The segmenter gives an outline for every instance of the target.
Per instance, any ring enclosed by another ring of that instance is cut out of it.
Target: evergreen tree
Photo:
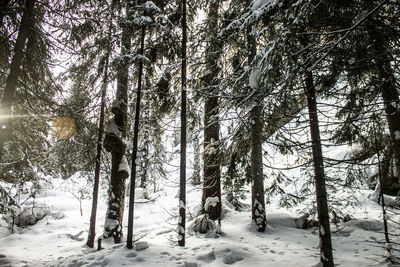
[[[210,32],[208,32],[209,40],[205,52],[205,71],[203,79],[204,85],[207,91],[205,92],[204,117],[204,135],[203,170],[204,175],[203,182],[203,191],[202,202],[203,212],[208,215],[211,220],[221,220],[221,197],[220,164],[219,133],[220,129],[219,116],[219,104],[218,95],[219,77],[218,79],[219,71],[218,60],[222,52],[222,41],[218,36],[220,20],[219,18],[220,0],[213,0],[209,2],[206,26]]]
[[[17,82],[21,68],[21,64],[24,55],[23,51],[25,47],[28,36],[32,30],[35,22],[34,13],[35,0],[27,0],[24,9],[24,13],[23,13],[18,31],[18,35],[14,47],[14,54],[10,66],[10,71],[7,78],[5,87],[3,93],[1,105],[1,112],[4,121],[2,122],[0,132],[0,160],[3,160],[3,156],[4,144],[9,139],[8,135],[10,134],[9,128],[12,126],[9,123],[12,113],[12,107],[14,104],[14,100],[16,92]]]

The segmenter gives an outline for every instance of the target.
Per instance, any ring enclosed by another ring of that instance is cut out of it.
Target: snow
[[[255,89],[259,88],[258,87],[261,73],[259,68],[254,68],[256,69],[253,69],[249,77],[249,84],[250,88]]]
[[[152,11],[157,13],[161,13],[162,12],[160,8],[154,4],[155,3],[151,1],[147,1],[143,6],[147,11]]]
[[[111,120],[107,121],[105,128],[105,132],[109,134],[113,135],[119,138],[122,138],[122,133],[119,129],[117,125],[115,123],[114,119],[109,119]]]
[[[210,206],[215,207],[216,207],[218,202],[219,202],[219,198],[217,196],[215,197],[208,197],[205,202],[204,207],[205,211],[206,209],[207,211]]]
[[[186,209],[186,207],[185,203],[181,200],[180,199],[179,205],[179,209]]]
[[[122,159],[119,166],[119,172],[122,172],[123,171],[129,174],[130,172],[130,170],[128,162],[126,157],[125,154],[122,158]]]
[[[323,237],[325,234],[325,230],[322,224],[320,227],[320,232]]]
[[[102,241],[102,250],[85,246],[89,226],[91,203],[91,199],[82,199],[83,216],[80,215],[79,202],[69,191],[79,188],[89,187],[85,176],[73,176],[75,183],[68,185],[61,179],[51,179],[53,186],[35,197],[35,203],[49,207],[52,214],[64,214],[59,217],[47,216],[34,225],[16,229],[14,235],[6,230],[7,223],[0,219],[0,266],[139,266],[203,266],[207,267],[228,266],[244,267],[251,266],[319,266],[318,228],[301,229],[304,220],[309,215],[303,212],[311,209],[313,196],[292,208],[281,208],[278,204],[282,196],[269,196],[270,200],[266,205],[267,226],[265,233],[259,233],[250,217],[251,194],[246,195],[247,210],[237,211],[228,204],[223,193],[222,199],[211,197],[206,199],[206,207],[215,206],[221,200],[223,215],[221,226],[223,235],[192,234],[187,226],[186,247],[177,246],[177,239],[182,238],[182,228],[177,227],[179,207],[184,207],[189,215],[187,225],[191,224],[201,202],[202,188],[188,183],[187,188],[186,203],[178,203],[176,197],[179,190],[176,181],[179,181],[179,170],[171,168],[171,177],[161,183],[158,187],[163,189],[155,193],[149,192],[149,198],[155,201],[138,201],[135,206],[134,229],[135,250],[128,250],[124,244],[114,244],[108,239]],[[382,211],[380,206],[372,196],[373,191],[368,189],[352,189],[358,206],[352,207],[342,207],[343,211],[356,219],[336,226],[331,224],[335,264],[339,266],[367,266],[376,265],[383,260],[386,248],[383,234]],[[97,238],[103,233],[104,225],[115,226],[117,221],[106,221],[106,190],[102,189],[100,193],[96,228]],[[400,230],[396,224],[400,222],[400,215],[389,213],[389,231],[394,234],[400,234]],[[126,201],[122,228],[126,237],[128,211]],[[179,159],[178,154],[171,165],[178,165]],[[136,198],[140,198],[140,187],[135,190]],[[344,149],[332,154],[346,155]],[[394,248],[390,257],[398,253]],[[257,207],[262,208],[261,203],[257,202]],[[393,235],[393,242],[399,241]],[[339,192],[347,197],[346,192]],[[277,161],[283,162],[281,157]],[[375,239],[383,243],[378,244]]]
[[[395,131],[395,140],[400,140],[400,131],[396,130],[398,131]]]

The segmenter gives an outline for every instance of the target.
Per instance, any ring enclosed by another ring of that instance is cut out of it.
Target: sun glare
[[[61,139],[68,139],[75,135],[76,131],[76,127],[75,123],[71,118],[65,117],[58,117],[53,120],[52,125],[52,134]]]

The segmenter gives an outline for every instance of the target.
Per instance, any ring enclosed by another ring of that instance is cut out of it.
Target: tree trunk
[[[186,79],[187,73],[187,57],[186,53],[187,37],[186,4],[187,6],[186,0],[182,0],[182,5],[182,52],[181,56],[182,60],[181,79],[181,121],[181,135],[180,158],[180,183],[179,206],[178,236],[178,246],[185,246],[185,233],[186,211],[186,151],[187,123],[186,119],[187,99],[186,95],[187,93],[187,83]]]
[[[193,136],[193,141],[194,155],[193,170],[193,174],[192,179],[193,185],[198,185],[201,183],[200,172],[200,148],[199,139],[197,135],[195,136]]]
[[[264,183],[262,159],[262,129],[263,125],[262,118],[262,107],[259,102],[250,112],[251,149],[251,164],[252,186],[252,218],[256,223],[256,229],[260,232],[264,232],[267,224],[265,211],[264,188]],[[256,40],[252,32],[251,26],[247,30],[247,44],[249,53],[248,56],[248,65],[251,66],[256,54]],[[250,6],[251,1],[247,1],[248,6]]]
[[[252,213],[254,213],[254,217],[257,227],[257,231],[264,232],[267,223],[266,220],[265,208],[264,191],[264,179],[263,175],[262,154],[262,120],[261,118],[262,114],[261,110],[263,109],[259,105],[254,107],[251,111],[251,168],[253,192],[252,201],[253,199],[252,208]]]
[[[206,72],[208,73],[205,79],[205,87],[207,87],[209,95],[205,98],[204,113],[204,150],[203,163],[204,169],[203,188],[202,205],[204,213],[208,214],[209,218],[213,220],[220,219],[221,213],[221,187],[220,176],[219,133],[219,106],[217,94],[218,92],[218,83],[217,76],[219,73],[217,62],[221,53],[221,41],[217,35],[219,15],[219,10],[220,0],[215,0],[210,3],[208,15],[208,28],[210,32],[211,39],[206,50]],[[212,199],[215,205],[210,205],[206,208],[207,198],[210,202]]]
[[[396,191],[400,191],[400,110],[399,93],[395,86],[396,82],[390,65],[390,61],[383,57],[377,57],[375,58],[378,75],[379,80],[382,81],[381,88],[380,87],[382,98],[384,102],[386,118],[388,124],[393,154],[397,171],[397,176],[398,180],[390,186],[396,189]]]
[[[148,173],[149,164],[149,160],[150,134],[151,121],[150,112],[150,103],[149,94],[144,94],[143,112],[142,121],[144,122],[141,133],[142,133],[142,143],[140,151],[141,164],[140,165],[140,188],[143,188],[146,199],[147,197]],[[147,78],[146,76],[146,83],[150,85]],[[151,87],[149,85],[147,88],[150,92]],[[146,90],[145,86],[142,87]]]
[[[139,61],[138,80],[138,86],[136,99],[135,116],[134,129],[133,144],[132,153],[131,176],[130,186],[129,209],[128,227],[127,244],[127,248],[132,249],[133,247],[133,230],[134,208],[135,193],[136,173],[136,165],[138,145],[139,122],[140,116],[141,89],[142,89],[143,64],[142,59]],[[146,28],[143,24],[141,31],[141,37],[139,54],[143,57],[144,52],[145,32]]]
[[[2,161],[4,150],[4,144],[9,138],[10,129],[9,128],[9,124],[11,117],[12,106],[14,102],[15,93],[18,79],[20,71],[20,68],[24,52],[23,52],[28,36],[34,25],[34,7],[36,0],[26,0],[24,12],[20,24],[16,41],[14,48],[14,52],[10,67],[10,71],[7,78],[0,110],[3,117],[1,122],[0,133],[0,161]]]
[[[321,140],[320,135],[317,104],[316,99],[316,90],[312,72],[307,69],[311,66],[311,61],[308,61],[309,50],[305,49],[302,56],[303,56],[305,72],[305,92],[307,97],[307,101],[309,116],[309,122],[312,146],[312,150],[314,169],[314,180],[316,192],[317,214],[318,218],[320,253],[320,261],[324,267],[333,267],[334,265],[332,247],[328,204],[324,169],[324,165]],[[307,47],[309,42],[307,36],[302,36],[299,41],[303,47]]]
[[[104,146],[106,150],[112,154],[112,162],[110,184],[108,206],[104,230],[104,238],[112,237],[115,243],[120,243],[123,235],[123,229],[122,224],[124,209],[125,185],[125,180],[129,175],[127,169],[120,167],[127,165],[125,156],[126,146],[123,139],[126,139],[127,123],[128,84],[129,63],[125,58],[118,67],[117,76],[117,87],[116,98],[112,110],[114,117],[109,124],[105,134]],[[131,45],[131,35],[129,29],[124,27],[122,31],[121,42],[121,56],[129,54]]]
[[[106,94],[108,82],[108,70],[111,45],[110,47],[110,43],[107,48],[106,61],[105,60],[104,73],[101,91],[101,103],[100,116],[98,136],[97,146],[97,150],[95,166],[94,186],[93,191],[92,207],[91,212],[89,232],[88,236],[87,245],[92,248],[94,247],[96,222],[97,209],[98,199],[99,185],[101,165],[101,159],[104,130],[105,108]],[[111,36],[111,23],[110,25],[108,34],[109,40]]]
[[[320,251],[320,261],[324,267],[334,267],[332,249],[330,225],[329,220],[329,214],[325,181],[324,167],[321,143],[318,119],[316,97],[314,82],[311,72],[307,72],[305,78],[307,99],[309,115],[309,119],[312,144],[312,149],[315,179],[314,179],[316,191],[317,205],[317,209],[319,225]]]

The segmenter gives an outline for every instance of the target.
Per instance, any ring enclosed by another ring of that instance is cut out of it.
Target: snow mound
[[[304,229],[311,225],[312,225],[312,221],[308,221],[309,214],[307,213],[299,217],[295,217],[291,215],[284,213],[270,213],[266,215],[267,219],[267,223],[268,225],[281,226],[295,228],[300,228]]]
[[[383,225],[383,221],[380,221],[372,219],[359,219],[355,220],[352,220],[348,222],[345,223],[346,226],[350,226],[360,228],[366,231],[382,231],[384,227]]]
[[[136,242],[135,245],[135,249],[136,251],[140,251],[148,248],[149,246],[149,244],[145,241],[138,241],[140,242]]]

